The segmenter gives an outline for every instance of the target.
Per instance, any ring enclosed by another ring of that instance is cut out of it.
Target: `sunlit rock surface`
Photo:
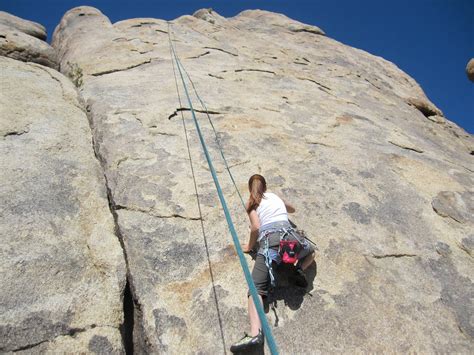
[[[206,107],[198,99],[184,72],[191,98],[242,244],[248,239],[248,222],[242,204],[227,174],[206,112],[207,108],[240,193],[246,198],[246,183],[251,174],[260,173],[267,177],[269,188],[293,203],[298,211],[291,218],[318,244],[317,265],[307,272],[310,284],[307,290],[293,288],[282,274],[280,285],[271,297],[267,315],[282,354],[354,352],[471,352],[474,334],[473,242],[474,138],[449,120],[426,96],[419,84],[389,61],[336,41],[318,27],[303,24],[278,14],[255,9],[227,19],[207,8],[169,22],[150,18],[125,20],[113,24],[97,9],[82,6],[67,12],[56,29],[52,42],[62,71],[76,86],[89,118],[93,148],[105,175],[102,188],[106,189],[116,226],[115,233],[122,243],[134,307],[125,307],[125,319],[133,319],[133,340],[135,353],[222,353],[248,329],[246,306],[247,288],[193,123],[181,80],[170,57],[170,38]],[[112,218],[107,205],[92,207],[91,224],[102,214]],[[28,125],[20,118],[12,123],[16,133]],[[90,138],[75,135],[80,144],[90,144]],[[110,293],[110,301],[121,302],[121,294]],[[96,350],[109,345],[95,337]],[[102,311],[114,315],[115,303]],[[130,325],[124,328],[123,337],[131,336]],[[16,243],[18,235],[8,235],[9,243]],[[195,194],[194,178],[198,190],[199,206]],[[178,81],[180,103],[176,90],[175,77]],[[33,179],[17,172],[26,181]],[[60,186],[71,187],[67,180]]]

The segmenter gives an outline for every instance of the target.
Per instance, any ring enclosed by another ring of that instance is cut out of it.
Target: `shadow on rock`
[[[277,313],[278,305],[278,301],[283,300],[285,306],[286,306],[293,310],[296,310],[300,308],[305,295],[311,296],[310,292],[313,288],[313,284],[317,274],[317,265],[315,261],[311,266],[306,269],[305,273],[308,284],[306,288],[299,287],[294,284],[292,279],[295,273],[295,267],[290,264],[281,264],[276,270],[276,279],[277,285],[267,298],[264,303],[266,314],[270,310],[270,306],[275,315],[275,326],[278,326],[278,317]]]
[[[233,354],[237,354],[244,355],[242,354],[249,355],[261,355],[265,354],[264,347],[265,346],[259,346],[251,349],[245,350],[247,351],[237,352]]]

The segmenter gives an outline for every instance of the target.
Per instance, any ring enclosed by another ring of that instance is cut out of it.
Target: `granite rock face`
[[[18,17],[3,11],[0,11],[0,24],[17,30],[24,33],[37,38],[44,41],[46,40],[47,36],[45,28],[40,24],[20,18]]]
[[[130,284],[135,304],[134,343],[138,351],[222,353],[248,327],[245,307],[247,290],[191,117],[183,89],[179,83],[181,103],[177,96],[168,36],[207,107],[240,192],[245,195],[247,178],[258,171],[268,178],[270,188],[298,206],[294,219],[318,242],[321,252],[317,257],[317,267],[310,270],[311,285],[306,292],[283,285],[274,292],[269,316],[281,353],[364,351],[468,352],[474,342],[472,256],[462,247],[472,226],[468,217],[457,221],[440,215],[435,207],[442,194],[450,193],[471,198],[474,184],[473,137],[445,118],[414,80],[390,62],[326,37],[321,29],[296,22],[284,16],[259,10],[245,11],[232,18],[225,18],[206,8],[168,23],[157,19],[131,19],[113,24],[95,8],[81,7],[68,11],[54,33],[53,46],[59,51],[62,71],[69,73],[63,63],[73,63],[83,71],[83,82],[80,91],[90,116],[96,152],[103,164],[127,258]],[[246,242],[248,221],[222,162],[212,128],[189,82],[188,86],[242,242]],[[197,206],[189,157],[192,162],[201,210]],[[463,205],[463,217],[473,213],[472,204]],[[447,211],[459,209],[442,199]],[[291,328],[291,340],[284,335]],[[188,156],[186,135],[191,149]]]
[[[186,96],[170,54],[170,39],[186,71],[183,75],[241,241],[248,241],[248,220],[217,148],[222,148],[241,194],[246,198],[247,178],[257,172],[267,177],[269,188],[294,204],[297,210],[292,218],[318,245],[317,264],[308,270],[309,286],[305,291],[289,285],[287,271],[279,272],[279,286],[269,298],[268,315],[281,354],[301,354],[351,352],[470,352],[474,342],[473,230],[474,138],[446,118],[415,81],[389,61],[331,39],[322,29],[297,22],[282,15],[259,10],[248,10],[228,19],[207,8],[171,21],[149,18],[130,19],[113,24],[97,8],[79,7],[67,12],[54,32],[52,44],[64,76],[37,65],[3,59],[20,67],[13,72],[30,75],[28,70],[46,70],[63,83],[67,75],[76,86],[88,116],[95,156],[100,162],[102,173],[92,158],[81,175],[69,167],[55,172],[45,168],[36,174],[53,183],[61,175],[58,192],[77,186],[73,180],[88,173],[92,203],[83,207],[80,188],[76,202],[50,214],[80,214],[106,231],[99,245],[65,234],[85,250],[104,250],[99,261],[81,256],[78,248],[66,249],[93,270],[81,279],[82,290],[97,290],[97,303],[91,305],[87,296],[71,314],[59,308],[45,328],[42,346],[63,349],[75,341],[83,351],[102,352],[122,351],[116,324],[133,316],[133,333],[124,325],[123,339],[132,336],[135,353],[224,353],[248,328],[246,305],[247,288],[192,119]],[[5,141],[30,137],[33,114],[18,114],[2,125]],[[124,284],[123,267],[106,200],[107,196],[126,262],[130,298],[123,314],[119,310]],[[60,145],[88,147],[90,158],[91,138],[73,128],[68,120]],[[12,181],[32,183],[37,178],[11,166]],[[87,327],[93,315],[107,318],[108,329]],[[109,261],[102,283],[95,281],[95,267]],[[20,208],[12,207],[12,226],[22,225]],[[72,337],[63,333],[64,325],[85,330]],[[70,152],[69,165],[82,158],[82,148]],[[38,141],[57,138],[49,127]],[[18,234],[10,233],[7,246],[17,246]],[[58,239],[47,246],[62,251],[65,245]],[[64,262],[60,253],[52,253],[51,264]],[[7,349],[22,349],[21,335]],[[78,268],[67,267],[66,277],[74,278]],[[39,106],[35,112],[50,118],[49,110]],[[75,124],[84,123],[84,113],[78,112]],[[31,161],[31,168],[44,168],[44,163]],[[10,98],[21,101],[22,92],[12,93]],[[25,207],[45,199],[24,200]],[[23,320],[10,320],[3,322],[7,327]],[[89,321],[76,326],[76,316]],[[7,164],[18,164],[19,158],[11,157]],[[4,190],[9,200],[18,194]],[[92,310],[81,317],[83,306]],[[49,96],[65,96],[48,90]],[[6,112],[16,112],[13,103]],[[57,197],[58,203],[71,199]]]
[[[0,55],[27,62],[33,62],[56,69],[58,68],[56,53],[50,45],[46,42],[46,33],[44,27],[40,24],[19,18],[5,12],[0,11]]]
[[[93,152],[89,124],[80,99],[70,80],[52,69],[33,63],[26,63],[0,56],[0,169],[2,173],[0,184],[0,233],[2,245],[0,252],[0,352],[23,351],[31,353],[46,352],[54,353],[71,351],[90,352],[99,338],[108,344],[112,352],[119,353],[123,348],[119,327],[123,323],[122,296],[125,285],[125,262],[119,240],[115,234],[113,218],[109,209],[102,170]]]

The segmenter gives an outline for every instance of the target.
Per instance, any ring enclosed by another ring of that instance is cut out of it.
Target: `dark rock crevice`
[[[16,352],[28,350],[32,349],[41,344],[49,342],[51,340],[44,340],[39,342],[31,344],[17,348],[18,349],[11,350],[12,352]],[[2,350],[1,348],[0,350]]]
[[[136,64],[123,68],[106,70],[90,74],[93,76],[99,76],[113,73],[117,72],[124,71],[138,67],[142,65],[148,64],[151,63],[152,59],[158,59],[156,58],[150,58],[148,59],[143,61],[143,62]]]
[[[422,150],[418,148],[405,145],[391,141],[389,141],[389,143],[403,149],[413,151],[417,153],[423,153],[423,150]]]
[[[177,109],[170,115],[168,117],[169,121],[172,118],[177,116],[178,114],[178,112],[185,111],[191,111],[190,108],[182,107]],[[199,113],[214,114],[221,114],[221,112],[214,111],[210,110],[202,110],[194,109],[194,111]]]
[[[215,47],[205,47],[203,48],[208,49],[220,51],[224,53],[229,54],[229,55],[237,57],[239,55],[234,53],[233,53],[229,51],[219,48]]]
[[[261,69],[235,69],[234,72],[258,72],[269,73],[275,75],[277,74],[273,71]]]
[[[195,56],[189,57],[184,58],[186,59],[197,59],[199,58],[210,54],[210,51],[207,51],[203,53]]]
[[[336,97],[337,96],[330,92],[332,89],[320,83],[313,79],[303,77],[299,77],[296,79],[307,81],[309,81],[317,85],[320,90],[332,96]]]
[[[153,22],[141,22],[138,24],[136,24],[129,27],[133,28],[137,28],[147,25],[160,25],[159,23]]]
[[[127,280],[123,296],[123,303],[124,321],[122,325],[120,326],[120,330],[122,337],[124,347],[126,355],[130,355],[134,353],[133,338],[134,321],[135,309],[135,303],[131,292],[130,283],[127,277]]]
[[[391,254],[382,254],[378,255],[372,254],[372,257],[376,259],[391,258],[411,257],[416,257],[417,255],[417,254],[399,253],[395,253]]]
[[[10,136],[19,136],[25,134],[29,132],[29,128],[25,129],[21,131],[14,131],[8,132],[2,136],[5,137],[3,138]]]
[[[131,277],[126,249],[118,221],[118,216],[116,212],[116,207],[107,177],[105,165],[106,163],[104,158],[100,154],[98,144],[95,140],[94,133],[94,126],[93,119],[89,105],[86,109],[86,112],[90,126],[93,151],[96,158],[101,166],[104,177],[105,186],[107,194],[109,209],[113,217],[115,228],[115,234],[117,237],[122,249],[126,268],[126,278],[124,287],[122,291],[122,297],[124,316],[124,321],[120,327],[123,345],[127,354],[133,354],[134,349],[133,344],[129,339],[133,339],[134,321],[134,310],[135,306],[138,302],[133,297]]]
[[[439,116],[443,117],[443,113],[435,106],[430,102],[425,100],[414,98],[409,98],[405,100],[407,104],[415,108],[419,111],[427,118],[431,116]]]
[[[117,204],[118,205],[114,205],[114,210],[124,210],[136,212],[144,213],[157,218],[169,219],[170,218],[177,218],[194,221],[198,221],[202,219],[199,217],[193,217],[185,216],[178,214],[162,215],[154,213],[151,209],[142,209],[134,207],[129,207]]]
[[[220,76],[209,73],[208,76],[219,79],[222,79],[220,80],[225,79],[221,76]]]
[[[43,340],[30,344],[24,345],[15,349],[6,351],[16,352],[28,350],[33,349],[38,346],[45,343],[51,342],[58,338],[63,337],[74,337],[78,334],[86,332],[92,329],[99,328],[106,328],[108,327],[116,329],[114,328],[116,327],[104,325],[106,326],[92,324],[82,328],[70,328],[65,331],[55,335],[53,338]],[[0,351],[4,351],[6,349],[0,349]]]

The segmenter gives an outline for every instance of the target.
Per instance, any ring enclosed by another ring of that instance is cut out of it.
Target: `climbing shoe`
[[[230,352],[235,353],[244,352],[250,350],[259,346],[263,346],[264,341],[263,334],[261,330],[260,329],[258,335],[253,337],[245,333],[245,336],[237,342],[230,347]]]
[[[295,269],[295,273],[294,274],[291,278],[291,280],[296,286],[300,287],[305,288],[308,286],[308,281],[307,283],[306,277],[303,270],[299,267]]]

